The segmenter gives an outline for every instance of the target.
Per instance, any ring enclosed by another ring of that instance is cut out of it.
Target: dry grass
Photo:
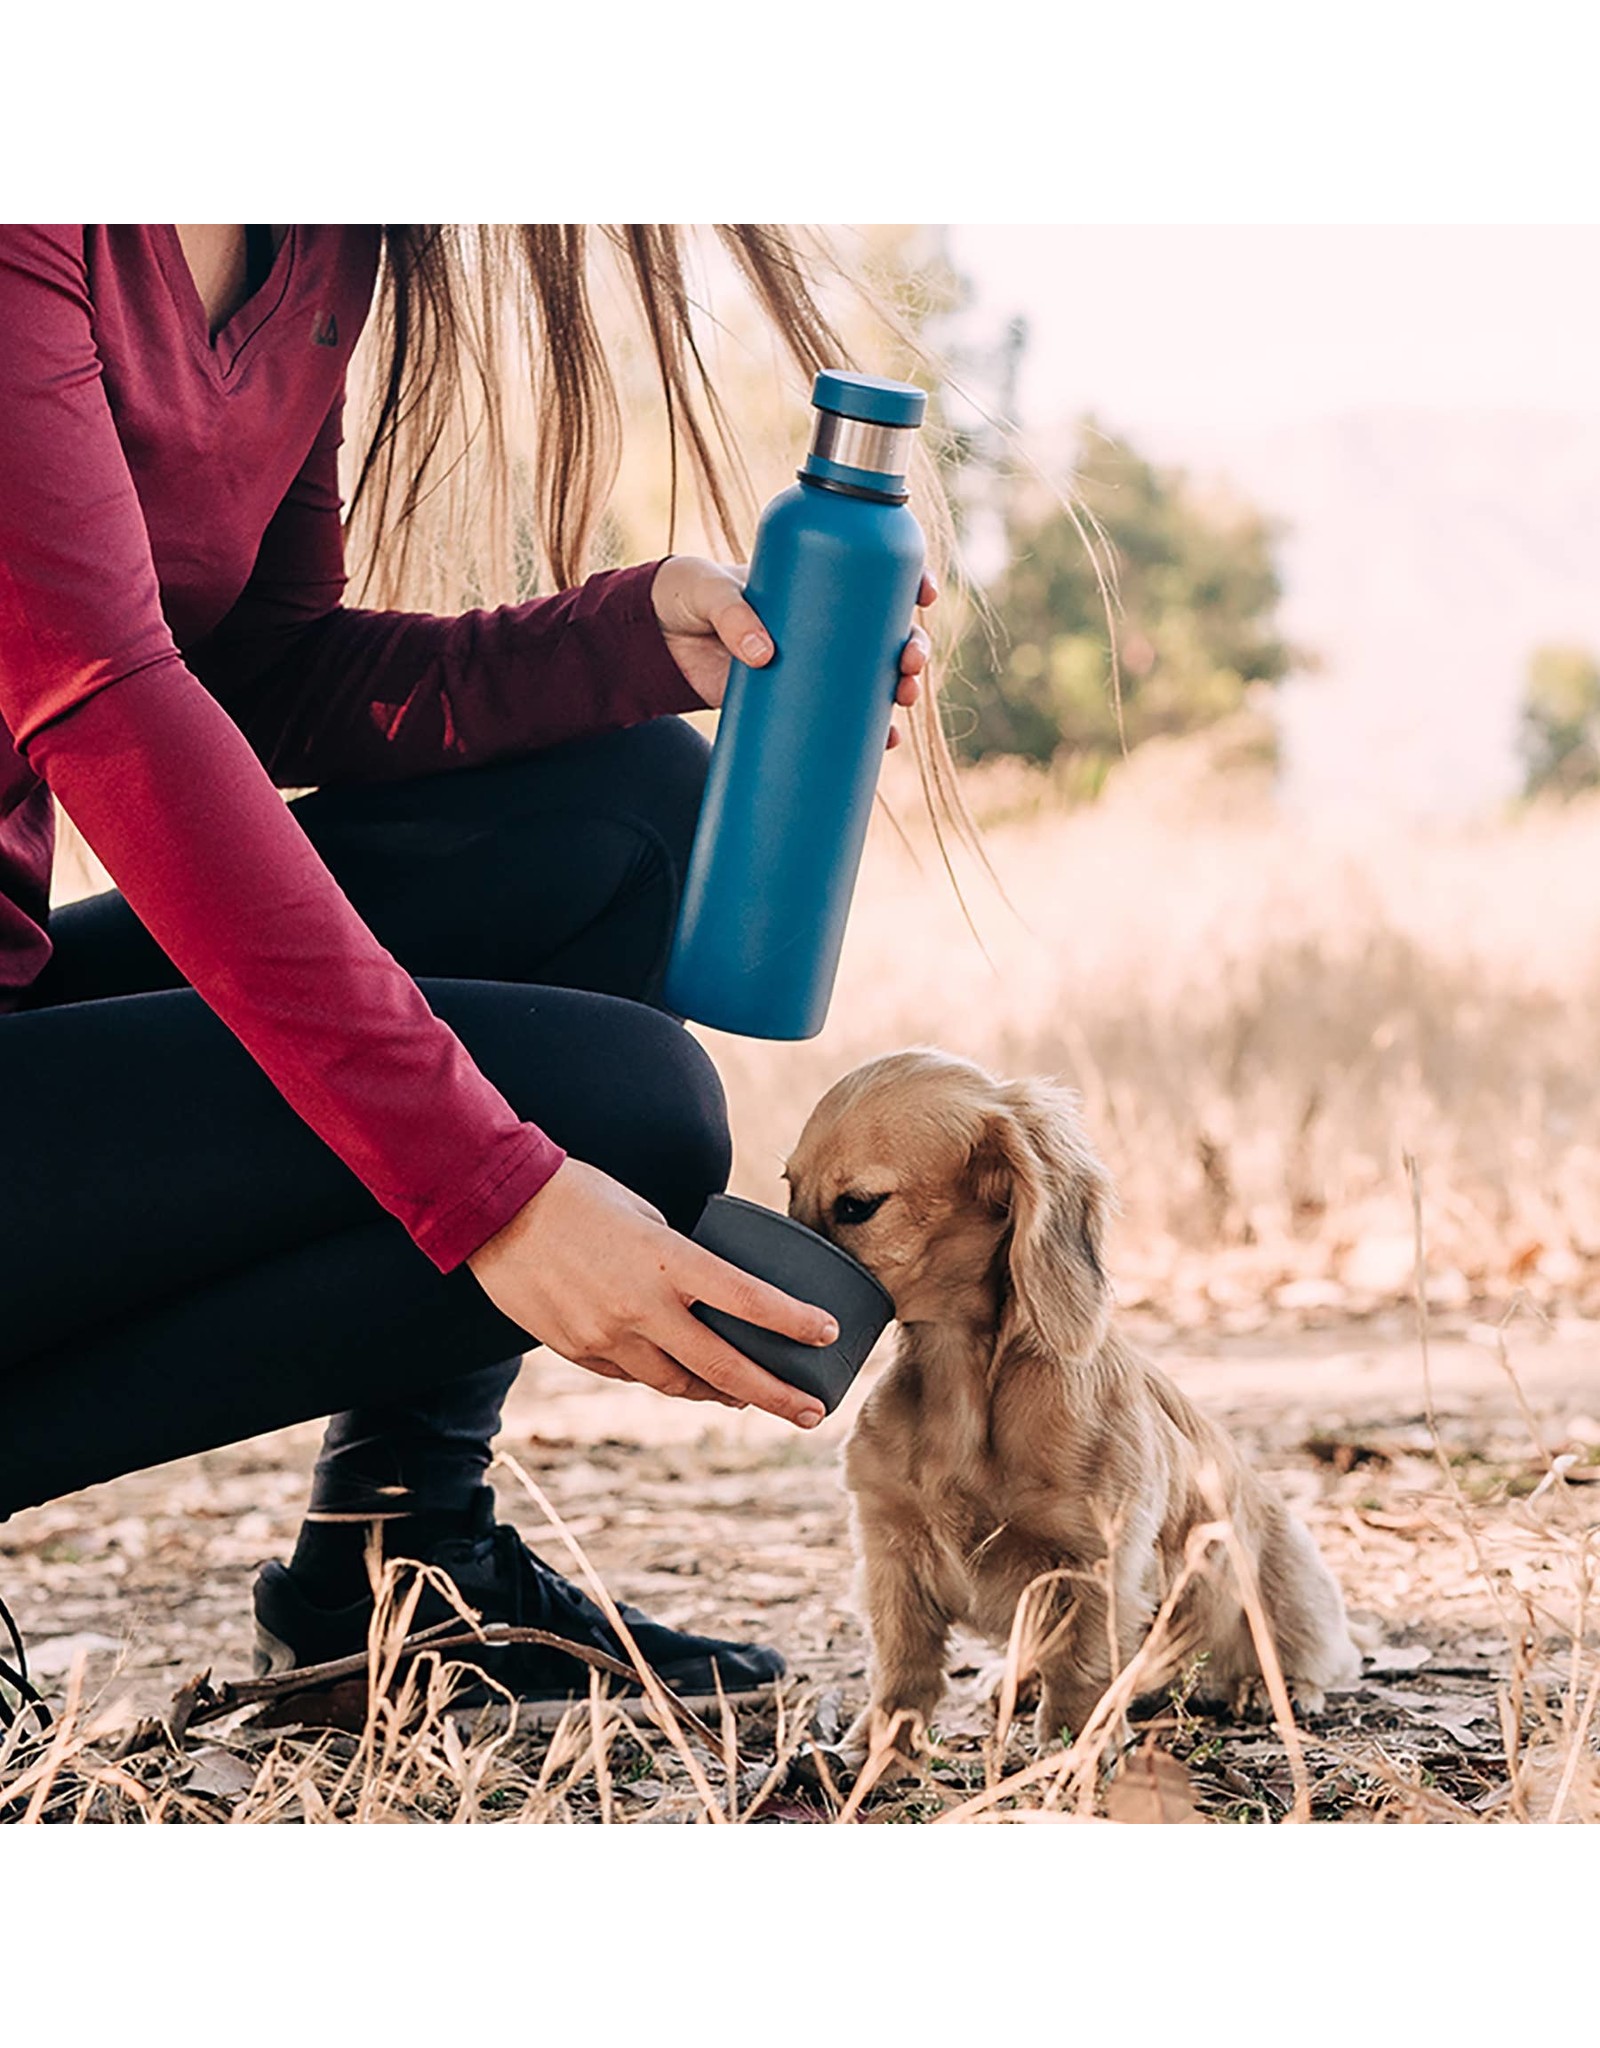
[[[1145,1643],[1073,1742],[1032,1758],[1019,1734],[1014,1708],[1027,1683],[1028,1621],[1021,1615],[998,1680],[999,1706],[983,1736],[935,1740],[926,1771],[907,1781],[892,1777],[895,1729],[889,1727],[853,1784],[830,1769],[813,1698],[779,1698],[771,1714],[701,1718],[678,1705],[632,1651],[647,1694],[626,1703],[606,1697],[600,1677],[551,1733],[519,1732],[513,1711],[464,1713],[456,1702],[475,1674],[436,1652],[402,1653],[420,1585],[409,1567],[384,1571],[358,1709],[345,1729],[262,1726],[236,1708],[203,1733],[191,1686],[164,1722],[107,1727],[83,1701],[81,1661],[46,1739],[20,1727],[0,1745],[0,1816],[21,1822],[182,1823],[818,1823],[1280,1820],[1535,1822],[1600,1821],[1600,1759],[1595,1744],[1600,1655],[1595,1620],[1600,1543],[1572,1508],[1558,1464],[1523,1510],[1540,1564],[1539,1589],[1513,1584],[1440,1449],[1452,1516],[1505,1625],[1508,1674],[1495,1690],[1501,1754],[1474,1759],[1469,1786],[1406,1755],[1393,1738],[1364,1734],[1342,1701],[1318,1727],[1297,1728],[1258,1602],[1251,1610],[1272,1703],[1273,1728],[1224,1733],[1190,1712],[1187,1683],[1173,1688],[1122,1749],[1123,1716],[1160,1654],[1162,1630],[1184,1586],[1197,1572],[1238,1567],[1241,1553],[1224,1518],[1196,1530],[1185,1565]],[[534,1500],[596,1598],[610,1599],[577,1538],[539,1487],[514,1461],[502,1461]]]
[[[1011,772],[975,784],[974,803],[991,814],[990,851],[1018,915],[972,884],[993,969],[978,952],[934,860],[914,860],[887,828],[872,843],[829,1028],[808,1046],[767,1046],[708,1035],[730,1089],[742,1192],[775,1201],[782,1157],[819,1093],[855,1061],[913,1041],[933,1041],[1006,1072],[1058,1074],[1082,1090],[1089,1122],[1117,1178],[1125,1212],[1113,1246],[1124,1303],[1158,1310],[1180,1328],[1259,1329],[1275,1307],[1356,1315],[1410,1294],[1410,1217],[1401,1157],[1419,1155],[1433,1191],[1431,1285],[1437,1310],[1524,1295],[1569,1309],[1600,1304],[1600,890],[1600,805],[1449,831],[1295,827],[1273,812],[1258,771],[1207,772],[1240,752],[1236,728],[1204,742],[1144,749],[1096,808],[1068,812],[1039,802],[1045,785]],[[902,781],[893,801],[907,819],[915,803]]]
[[[673,1699],[644,1664],[581,1540],[538,1482],[510,1456],[499,1461],[590,1591],[608,1609],[645,1688],[642,1700],[608,1699],[600,1673],[550,1734],[518,1729],[514,1707],[464,1714],[458,1700],[476,1674],[434,1649],[405,1653],[421,1581],[410,1567],[386,1567],[354,1710],[337,1729],[274,1726],[296,1711],[291,1700],[263,1718],[194,1680],[175,1697],[170,1714],[131,1728],[85,1705],[80,1658],[54,1727],[43,1739],[22,1725],[0,1744],[0,1817],[22,1822],[571,1824],[808,1822],[825,1824],[1278,1821],[1532,1823],[1599,1822],[1600,1542],[1593,1491],[1570,1483],[1571,1460],[1551,1452],[1504,1349],[1499,1360],[1524,1418],[1537,1481],[1522,1499],[1477,1499],[1433,1413],[1421,1179],[1413,1179],[1415,1296],[1427,1434],[1441,1481],[1407,1523],[1376,1513],[1371,1522],[1443,1539],[1456,1553],[1456,1574],[1494,1612],[1504,1645],[1491,1697],[1499,1744],[1464,1756],[1446,1738],[1422,1748],[1383,1715],[1384,1689],[1369,1681],[1314,1726],[1297,1726],[1242,1548],[1222,1513],[1193,1533],[1184,1567],[1141,1647],[1072,1743],[1032,1756],[1018,1720],[1035,1643],[1025,1602],[980,1722],[935,1730],[926,1769],[907,1780],[894,1775],[896,1727],[887,1727],[854,1783],[829,1766],[838,1698],[788,1690],[765,1712],[699,1717]],[[1146,1707],[1130,1744],[1124,1719],[1161,1656],[1164,1627],[1190,1578],[1213,1569],[1239,1571],[1270,1699],[1271,1727],[1220,1727],[1190,1709],[1194,1672]],[[1452,1706],[1432,1701],[1450,1731]],[[1401,1705],[1430,1711],[1423,1694]]]

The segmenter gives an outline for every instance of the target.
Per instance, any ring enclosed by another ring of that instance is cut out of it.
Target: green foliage
[[[1524,767],[1525,792],[1529,797],[1546,791],[1565,796],[1600,785],[1600,665],[1589,651],[1571,645],[1540,647],[1530,659],[1521,719],[1520,746]]]
[[[1181,470],[1158,467],[1084,423],[1076,480],[1082,503],[1102,529],[1115,555],[1119,605],[1115,615],[1124,731],[1130,748],[1155,734],[1194,731],[1240,708],[1248,684],[1281,680],[1294,656],[1271,625],[1280,587],[1273,557],[1276,528],[1250,507],[1200,498]],[[964,637],[959,666],[975,722],[957,743],[969,759],[1001,752],[1046,761],[1064,748],[1083,760],[1085,786],[1092,789],[1121,749],[1105,603],[1085,541],[1060,503],[1040,489],[1013,486],[1006,517],[1008,567],[987,593],[999,626],[996,639],[979,619]]]

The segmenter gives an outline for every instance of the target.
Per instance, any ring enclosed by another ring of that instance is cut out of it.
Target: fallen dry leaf
[[[1124,1762],[1106,1793],[1106,1814],[1112,1821],[1130,1824],[1189,1824],[1202,1820],[1193,1797],[1192,1784],[1187,1768],[1177,1757],[1149,1741]]]
[[[194,1752],[194,1766],[186,1782],[187,1790],[231,1801],[237,1800],[253,1788],[259,1767],[236,1753],[210,1745]]]

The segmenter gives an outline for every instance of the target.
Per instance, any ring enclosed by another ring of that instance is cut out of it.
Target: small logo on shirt
[[[313,328],[312,339],[314,345],[324,347],[336,347],[339,339],[337,320],[333,312],[323,312],[318,318]]]

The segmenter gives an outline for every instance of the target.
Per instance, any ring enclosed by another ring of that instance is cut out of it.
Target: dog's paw
[[[787,1793],[821,1802],[841,1799],[853,1792],[864,1775],[869,1777],[869,1791],[920,1779],[927,1770],[927,1758],[907,1755],[896,1749],[872,1749],[842,1741],[833,1745],[814,1741],[803,1745],[792,1758],[782,1786]]]
[[[1275,1718],[1275,1709],[1265,1681],[1258,1676],[1238,1680],[1228,1695],[1228,1706],[1235,1719],[1250,1722],[1265,1722]],[[1315,1720],[1326,1713],[1326,1695],[1322,1689],[1309,1681],[1289,1678],[1286,1682],[1292,1709],[1297,1719]]]
[[[895,1783],[924,1774],[930,1758],[930,1733],[926,1719],[911,1709],[888,1710],[870,1706],[856,1720],[838,1742],[836,1753],[847,1762],[855,1777],[869,1771],[875,1783]]]
[[[1226,1698],[1227,1709],[1234,1720],[1250,1723],[1264,1722],[1273,1719],[1272,1702],[1264,1680],[1258,1676],[1240,1678],[1229,1688]]]

